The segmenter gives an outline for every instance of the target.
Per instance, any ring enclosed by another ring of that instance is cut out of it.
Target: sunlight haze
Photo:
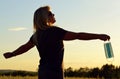
[[[120,62],[119,64],[120,58],[120,51],[119,53],[120,47],[120,0],[59,0],[8,0],[0,0],[0,11],[1,9],[0,16],[0,28],[1,26],[0,33],[0,39],[1,37],[0,46],[0,69],[9,69],[24,70],[35,71],[38,69],[39,61],[39,55],[37,50],[36,47],[33,48],[27,52],[23,54],[9,59],[5,59],[2,54],[6,52],[11,52],[18,48],[21,45],[27,42],[30,38],[33,33],[33,15],[35,10],[40,7],[45,5],[49,5],[51,7],[51,11],[55,14],[56,21],[55,25],[69,31],[79,32],[98,33],[98,34],[103,33],[107,34],[111,36],[111,40],[110,40],[112,44],[114,55],[114,61],[109,63],[106,59],[103,45],[105,41],[97,40],[84,41],[82,40],[64,41],[65,50],[64,55],[64,67],[66,68],[70,67],[74,68],[87,67],[93,68],[91,67],[100,67],[105,64],[110,63],[114,64],[112,65],[120,66]]]

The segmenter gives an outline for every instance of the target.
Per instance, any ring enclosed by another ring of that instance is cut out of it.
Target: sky
[[[100,67],[105,64],[112,64],[116,66],[120,66],[120,62],[119,64],[120,58],[120,52],[119,54],[120,46],[120,30],[119,32],[120,26],[120,0],[0,0],[0,28],[1,26],[0,33],[0,69],[9,69],[22,70],[37,71],[40,59],[36,47],[35,47],[31,49],[27,52],[23,54],[9,59],[5,59],[2,55],[6,52],[11,52],[18,48],[20,46],[26,43],[30,38],[33,33],[33,15],[36,9],[42,6],[44,6],[48,5],[51,7],[51,11],[55,14],[56,21],[55,25],[69,31],[76,32],[85,32],[89,33],[106,34],[110,35],[111,38],[110,41],[112,45],[114,56],[114,60],[110,61],[107,60],[105,56],[104,45],[105,42],[97,39],[98,40],[90,40],[88,41],[80,40],[64,41],[65,50],[64,55],[64,68],[73,67],[71,68],[77,69],[81,67],[87,67],[91,68],[96,67]]]

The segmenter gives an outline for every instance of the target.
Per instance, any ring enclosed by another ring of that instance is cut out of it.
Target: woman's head
[[[50,11],[50,7],[48,6],[43,6],[45,7],[41,7],[36,10],[34,14],[33,25],[34,23],[34,29],[36,30],[41,29],[45,29],[46,28],[55,22],[54,13],[53,15]]]

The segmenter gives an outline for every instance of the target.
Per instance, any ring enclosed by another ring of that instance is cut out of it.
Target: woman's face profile
[[[50,24],[54,24],[56,21],[54,15],[51,11],[49,11],[48,16],[48,21]]]

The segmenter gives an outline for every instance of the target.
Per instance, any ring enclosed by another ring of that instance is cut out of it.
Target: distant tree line
[[[16,70],[14,71],[10,71],[4,72],[0,72],[0,76],[23,76],[21,77],[28,76],[37,76],[38,75],[37,72],[24,71],[18,70],[19,71]]]
[[[104,65],[100,68],[97,67],[93,68],[89,68],[85,67],[87,68],[83,68],[75,69],[75,70],[71,67],[68,68],[64,70],[64,73],[65,77],[82,77],[95,78],[99,78],[104,79],[102,78],[107,79],[120,79],[120,66],[115,66],[111,64],[109,65],[110,64],[106,64]],[[22,71],[11,71],[13,72],[9,71],[11,72],[7,71],[9,72],[0,72],[0,76],[23,76],[21,77],[28,76],[37,76],[38,74],[38,72],[34,72]]]
[[[95,78],[99,78],[103,79],[101,78],[108,79],[120,79],[120,65],[119,67],[117,66],[115,67],[114,65],[110,64],[111,65],[106,64],[104,65],[100,68],[97,67],[95,68],[90,69],[86,67],[87,68],[81,68],[76,70],[72,70],[74,69],[70,67],[64,70],[66,71],[63,73],[65,73],[65,77],[82,77]]]

